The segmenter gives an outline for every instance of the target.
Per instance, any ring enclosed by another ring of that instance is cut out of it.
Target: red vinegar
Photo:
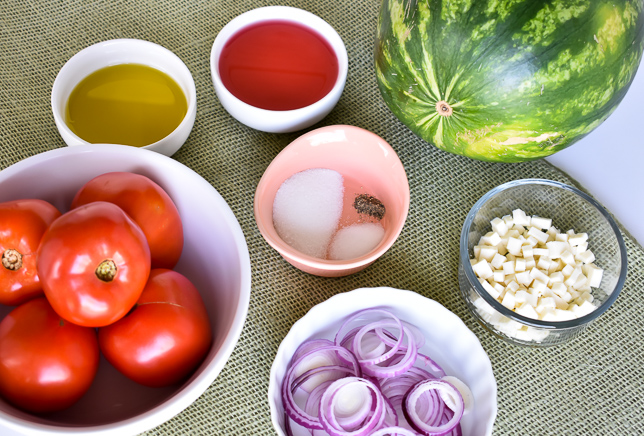
[[[299,109],[310,105],[323,98],[334,87],[339,73],[338,60],[330,44],[320,35],[312,29],[293,22],[281,20],[272,20],[251,25],[242,29],[232,36],[223,48],[219,59],[219,71],[223,84],[234,96],[248,104],[263,109],[281,111]]]

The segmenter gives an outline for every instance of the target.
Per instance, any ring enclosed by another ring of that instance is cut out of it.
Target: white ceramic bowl
[[[491,435],[497,411],[497,388],[490,361],[477,338],[456,315],[438,303],[411,291],[381,287],[379,288],[362,288],[336,295],[312,308],[308,313],[294,324],[279,346],[270,374],[268,394],[272,423],[278,435],[284,436],[284,410],[280,393],[280,387],[288,364],[297,347],[306,340],[319,338],[332,339],[345,318],[357,311],[369,308],[385,308],[401,319],[418,327],[426,339],[426,343],[420,351],[428,355],[443,368],[447,375],[455,376],[468,385],[474,397],[474,405],[472,411],[463,416],[461,423],[463,436]],[[295,433],[296,436],[307,433]],[[303,429],[296,427],[294,431]]]
[[[65,411],[45,416],[38,416],[22,412],[0,398],[0,434],[22,434],[39,435],[63,434],[88,435],[111,434],[126,435],[137,434],[159,425],[173,417],[191,404],[213,383],[230,356],[240,336],[248,311],[251,275],[248,249],[241,229],[229,206],[214,188],[195,172],[173,159],[150,151],[122,145],[87,145],[83,147],[64,147],[30,157],[0,171],[0,201],[31,197],[47,200],[63,211],[68,209],[75,192],[87,181],[100,174],[112,171],[130,171],[148,176],[166,190],[177,206],[184,226],[184,250],[175,269],[190,279],[200,291],[210,316],[213,334],[213,345],[205,360],[191,377],[183,384],[166,388],[147,388],[125,378],[102,358],[96,379],[87,394],[77,403]],[[0,318],[12,309],[0,305]]]
[[[100,69],[110,66],[128,63],[143,64],[157,69],[167,74],[177,82],[186,97],[188,106],[187,112],[184,118],[177,128],[165,137],[154,143],[140,148],[149,149],[171,157],[185,142],[191,131],[195,121],[197,104],[195,83],[189,70],[179,57],[169,50],[157,44],[147,41],[135,39],[116,39],[98,43],[81,50],[69,59],[62,67],[53,83],[51,97],[51,103],[55,123],[63,139],[68,146],[85,145],[89,143],[78,136],[65,124],[65,111],[67,102],[71,93],[78,83],[90,74]]]
[[[348,58],[345,45],[336,31],[323,19],[305,10],[284,6],[268,6],[251,10],[236,17],[223,27],[215,39],[211,52],[210,60],[211,72],[214,88],[219,99],[224,108],[235,118],[242,123],[257,130],[274,133],[291,132],[301,130],[314,124],[323,119],[333,108],[337,104],[345,85],[348,68]],[[280,111],[268,110],[249,105],[236,97],[223,85],[219,70],[219,61],[222,50],[230,38],[243,28],[261,21],[283,20],[294,22],[311,29],[326,39],[336,54],[339,69],[336,83],[328,94],[313,104],[299,109]]]

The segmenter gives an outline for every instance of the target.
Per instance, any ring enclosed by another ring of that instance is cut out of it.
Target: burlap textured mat
[[[248,317],[238,345],[219,377],[192,406],[163,425],[150,431],[149,435],[273,435],[266,396],[270,366],[279,344],[292,324],[316,304],[337,293],[361,287],[386,286],[412,290],[440,302],[461,317],[478,336],[491,359],[498,384],[498,414],[494,435],[632,435],[644,433],[644,355],[641,330],[644,323],[644,311],[640,305],[644,287],[644,250],[625,234],[630,267],[625,287],[614,306],[580,337],[568,345],[549,349],[530,349],[507,345],[482,329],[470,316],[457,288],[458,237],[466,213],[479,197],[494,186],[513,179],[536,177],[576,183],[545,161],[517,164],[484,163],[444,153],[418,139],[389,112],[377,89],[372,58],[379,0],[288,0],[280,2],[252,0],[153,0],[3,0],[0,4],[0,169],[45,150],[65,146],[55,127],[50,108],[50,88],[59,69],[77,51],[96,42],[125,36],[157,42],[176,53],[190,68],[197,86],[198,108],[195,126],[188,140],[174,158],[198,172],[226,199],[241,225],[248,242],[252,266],[252,293]],[[316,278],[293,268],[265,243],[254,223],[252,204],[255,188],[266,166],[281,149],[303,132],[288,134],[266,134],[245,127],[232,118],[219,104],[210,81],[209,53],[217,32],[231,19],[249,9],[274,3],[302,8],[319,15],[336,28],[346,44],[349,57],[349,72],[345,91],[336,109],[318,125],[349,124],[365,128],[383,137],[397,151],[407,171],[411,190],[410,215],[401,235],[390,251],[364,272],[341,279]]]

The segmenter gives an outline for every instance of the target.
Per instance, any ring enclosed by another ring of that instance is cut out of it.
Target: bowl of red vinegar
[[[284,6],[269,6],[251,10],[232,19],[218,34],[213,44],[210,60],[213,84],[220,103],[232,116],[242,123],[257,130],[273,133],[293,132],[304,129],[320,121],[335,107],[344,89],[348,67],[348,58],[345,45],[336,30],[323,19],[305,10]]]

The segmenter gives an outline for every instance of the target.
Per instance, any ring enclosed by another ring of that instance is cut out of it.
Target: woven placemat
[[[1,0],[0,15],[0,169],[34,154],[65,146],[54,125],[50,107],[50,88],[59,69],[77,51],[96,42],[126,36],[156,42],[175,52],[190,68],[197,86],[198,108],[195,126],[189,138],[174,158],[199,173],[225,198],[238,219],[248,242],[252,266],[252,292],[248,316],[240,339],[228,363],[210,388],[188,409],[149,433],[153,435],[273,435],[267,398],[269,372],[277,347],[293,323],[313,306],[335,294],[361,287],[389,286],[413,291],[436,300],[461,317],[480,339],[491,360],[498,385],[498,412],[494,435],[632,435],[644,432],[644,356],[641,331],[644,315],[638,302],[644,291],[644,251],[632,238],[624,234],[629,258],[629,271],[625,287],[614,306],[580,337],[568,345],[547,349],[531,349],[508,345],[481,328],[469,314],[459,292],[457,277],[459,231],[466,215],[476,200],[492,187],[514,179],[537,177],[577,184],[545,161],[516,164],[484,163],[441,152],[415,136],[392,115],[378,93],[372,59],[379,1],[375,0],[309,0],[276,2],[253,0],[176,0],[168,1],[130,0]],[[349,71],[344,94],[334,111],[316,127],[335,124],[353,124],[380,135],[394,147],[407,171],[412,194],[408,220],[396,244],[368,270],[345,278],[329,279],[310,276],[288,265],[261,237],[254,220],[252,205],[255,188],[264,170],[279,151],[303,132],[288,134],[265,134],[239,124],[224,110],[217,99],[210,80],[209,53],[217,32],[232,18],[250,9],[275,3],[302,8],[321,16],[338,30],[348,49]]]

